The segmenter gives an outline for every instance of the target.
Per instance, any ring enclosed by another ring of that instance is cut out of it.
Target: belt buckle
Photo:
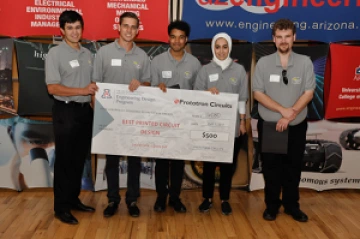
[[[65,104],[70,105],[77,105],[83,107],[84,107],[88,104],[90,103],[88,102],[83,102],[69,101],[64,101]]]

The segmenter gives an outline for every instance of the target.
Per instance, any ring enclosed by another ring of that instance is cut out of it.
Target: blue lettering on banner
[[[281,18],[287,18],[295,22],[297,29],[297,39],[302,40],[314,40],[326,42],[332,42],[348,40],[360,40],[360,34],[359,28],[360,24],[360,0],[183,0],[183,14],[182,19],[190,24],[192,29],[190,36],[190,40],[197,39],[212,38],[217,32],[226,32],[235,39],[244,40],[251,42],[256,42],[268,40],[272,40],[271,31],[275,21]]]

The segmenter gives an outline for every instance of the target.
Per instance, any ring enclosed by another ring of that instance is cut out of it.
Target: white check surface
[[[238,95],[222,93],[213,96],[210,92],[198,91],[168,89],[164,94],[159,88],[145,87],[140,87],[134,92],[128,91],[128,85],[97,83],[99,89],[95,96],[96,100],[95,106],[92,145],[92,153],[118,155],[128,155],[155,158],[180,159],[185,160],[223,162],[232,162],[236,117],[238,105]]]

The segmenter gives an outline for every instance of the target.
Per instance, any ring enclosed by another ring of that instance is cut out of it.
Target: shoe
[[[290,209],[286,209],[283,211],[287,214],[292,216],[294,220],[301,222],[307,222],[308,220],[308,216],[303,212],[299,209],[295,209],[289,210]]]
[[[263,218],[268,221],[274,221],[276,219],[277,213],[274,213],[267,209],[265,209],[265,211],[263,213]]]
[[[78,211],[89,212],[94,212],[95,210],[94,208],[83,204],[84,203],[79,202],[79,203],[73,205],[72,208],[73,209]]]
[[[74,225],[77,224],[78,224],[78,220],[69,212],[55,212],[55,217],[61,221],[61,222]]]
[[[139,217],[140,213],[140,211],[138,207],[137,206],[136,202],[132,202],[131,204],[128,204],[128,211],[130,215],[130,216],[135,217]]]
[[[154,211],[159,212],[164,212],[166,208],[166,198],[157,197],[157,199],[154,205]]]
[[[223,216],[224,215],[230,215],[232,213],[232,209],[228,201],[224,201],[225,202],[222,202],[221,206]]]
[[[212,202],[208,199],[206,199],[200,204],[199,209],[199,211],[204,213],[209,211],[212,206]]]
[[[175,211],[181,213],[185,213],[187,210],[185,206],[181,201],[179,198],[174,199],[170,198],[169,201],[169,206],[173,207]]]
[[[103,213],[104,217],[110,217],[114,215],[118,208],[118,203],[113,202],[109,202],[107,207],[106,208]]]

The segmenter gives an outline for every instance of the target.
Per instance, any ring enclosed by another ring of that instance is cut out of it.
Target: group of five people
[[[228,216],[232,211],[229,201],[232,178],[236,166],[240,145],[239,135],[246,133],[245,121],[246,103],[248,96],[248,82],[245,68],[231,59],[232,39],[227,33],[220,33],[214,36],[211,43],[213,58],[209,64],[202,66],[197,58],[185,51],[191,27],[184,21],[173,21],[168,25],[169,50],[155,57],[151,62],[145,52],[134,43],[139,30],[139,20],[136,14],[127,11],[121,15],[119,25],[119,38],[113,42],[100,48],[94,60],[89,51],[80,45],[84,23],[81,15],[74,11],[65,11],[59,16],[60,27],[64,40],[59,46],[50,49],[46,61],[45,73],[48,92],[54,96],[53,119],[55,139],[54,202],[55,216],[65,223],[78,224],[77,219],[71,214],[71,210],[96,211],[91,207],[83,204],[79,199],[82,171],[85,159],[89,152],[93,114],[92,107],[93,97],[97,90],[96,82],[127,84],[130,91],[135,91],[140,86],[150,86],[157,87],[165,93],[167,88],[177,85],[184,90],[210,91],[214,95],[224,92],[238,94],[239,105],[234,144],[233,163],[204,162],[202,192],[204,200],[199,207],[199,211],[206,212],[211,208],[215,182],[215,170],[218,165],[220,169],[219,187],[222,213]],[[314,87],[314,76],[311,60],[291,51],[296,31],[292,21],[281,19],[274,25],[273,36],[278,51],[272,55],[262,58],[257,65],[253,82],[254,96],[259,102],[259,136],[262,128],[260,124],[265,121],[275,121],[279,132],[289,129],[289,153],[284,155],[270,154],[263,154],[266,209],[262,217],[267,220],[275,220],[281,204],[285,207],[285,211],[299,221],[307,221],[307,217],[299,208],[299,186],[302,157],[305,145],[306,127],[306,105],[311,100]],[[155,178],[157,197],[154,207],[154,211],[161,212],[166,211],[166,205],[173,207],[176,212],[186,212],[186,206],[179,200],[184,171],[184,160],[156,159]],[[108,184],[108,204],[103,213],[105,217],[114,216],[120,203],[119,186],[119,155],[106,155],[105,171]],[[128,165],[126,204],[130,215],[136,217],[141,214],[136,201],[140,194],[140,180],[141,158],[127,155]],[[280,195],[282,189],[283,194],[281,202]]]

